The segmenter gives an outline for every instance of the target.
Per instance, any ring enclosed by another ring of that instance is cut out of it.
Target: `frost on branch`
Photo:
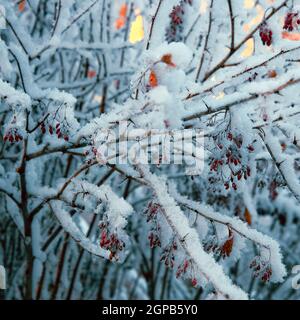
[[[239,299],[247,299],[247,294],[237,287],[232,284],[230,279],[224,274],[222,268],[215,262],[211,256],[204,252],[197,233],[189,225],[188,220],[178,206],[173,198],[169,194],[165,182],[161,179],[150,173],[148,168],[144,167],[140,167],[140,171],[143,177],[153,190],[158,201],[161,206],[161,210],[168,225],[174,235],[176,240],[184,253],[195,267],[194,286],[203,276],[205,281],[211,282],[218,293],[226,298],[238,300]]]
[[[0,79],[0,96],[3,102],[9,107],[16,111],[20,111],[28,109],[31,107],[31,97],[22,91],[14,89],[10,84]]]
[[[82,232],[76,225],[73,221],[68,212],[64,210],[60,205],[54,204],[53,207],[53,211],[64,229],[70,234],[75,241],[77,243],[81,246],[86,250],[92,254],[108,259],[109,255],[109,252],[100,248],[97,244],[91,242]]]
[[[181,205],[188,210],[190,210],[210,221],[214,221],[218,224],[226,226],[230,231],[230,236],[234,239],[235,235],[240,236],[252,242],[257,245],[261,255],[260,259],[264,261],[264,263],[269,265],[273,272],[271,279],[274,282],[281,282],[286,275],[285,267],[282,262],[282,255],[278,243],[271,238],[261,233],[254,229],[250,229],[246,223],[237,218],[228,217],[214,211],[210,208],[197,203],[179,195],[175,190],[171,190],[174,194],[174,199]],[[224,254],[230,255],[231,252],[226,251],[226,246]]]
[[[105,211],[99,223],[100,233],[100,247],[109,251],[109,259],[117,261],[124,259],[125,250],[129,244],[129,239],[124,229],[126,229],[127,221],[133,210],[133,209],[124,199],[120,199],[117,195],[115,195],[109,186],[103,185],[99,187],[84,181],[74,180],[72,191],[77,199],[71,200],[74,201],[81,197],[83,201],[93,201],[93,197],[96,202],[96,211],[100,210],[101,211],[99,207],[105,205]]]

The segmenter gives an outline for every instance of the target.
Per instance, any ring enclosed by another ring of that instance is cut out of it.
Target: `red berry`
[[[194,277],[192,280],[192,286],[195,287],[196,287],[198,282],[197,281]]]
[[[185,259],[183,268],[184,274],[186,272],[189,266],[189,262],[186,260]]]
[[[273,33],[272,32],[268,26],[266,22],[265,22],[261,24],[260,28],[260,32],[259,34],[263,44],[264,45],[270,46],[272,42],[272,37]]]
[[[231,141],[233,138],[233,137],[232,133],[228,133],[227,138],[227,139]]]
[[[250,178],[251,174],[251,170],[250,167],[247,167],[247,174]]]
[[[254,147],[251,145],[249,145],[248,148],[249,152],[253,152],[254,151]]]
[[[300,25],[300,20],[297,12],[291,12],[287,13],[285,18],[284,23],[283,29],[290,31],[290,32],[294,30],[294,28],[296,28],[299,23]]]

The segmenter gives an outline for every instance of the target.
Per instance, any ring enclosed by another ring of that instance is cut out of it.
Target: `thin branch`
[[[289,0],[285,0],[283,3],[276,8],[272,8],[271,12],[267,15],[266,16],[262,22],[255,27],[253,31],[248,34],[241,42],[228,52],[228,54],[218,63],[211,70],[207,72],[203,80],[203,82],[207,80],[209,78],[217,71],[224,66],[225,63],[243,46],[248,40],[254,36],[254,35],[259,29],[262,23],[268,20],[276,13],[281,9],[286,6]]]
[[[9,192],[2,188],[0,188],[0,192],[4,193],[7,196],[20,208],[21,208],[21,203],[15,198],[13,194]]]
[[[52,32],[51,33],[51,37],[52,39],[55,34],[57,28],[61,13],[62,5],[61,0],[59,0],[58,3],[58,8],[56,8],[56,14],[55,21]]]
[[[296,178],[292,175],[293,179],[295,178],[295,181],[293,180],[291,179],[291,175],[287,172],[291,170],[291,168],[287,169],[287,165],[286,161],[288,160],[282,158],[282,157],[278,158],[276,151],[276,146],[275,148],[273,141],[271,145],[268,140],[272,139],[271,138],[269,133],[268,135],[268,139],[266,139],[266,135],[264,131],[260,128],[260,136],[265,145],[268,152],[286,184],[286,185],[290,191],[300,204],[300,184],[297,178]]]
[[[234,50],[235,44],[235,26],[234,19],[235,19],[233,15],[232,2],[231,0],[227,0],[228,5],[229,9],[230,16],[231,32],[231,42],[230,49],[231,51]]]
[[[281,85],[271,90],[258,94],[249,94],[249,97],[248,97],[241,99],[222,105],[219,106],[215,108],[210,108],[204,111],[199,112],[189,116],[183,118],[183,121],[188,121],[208,115],[216,113],[221,111],[228,110],[232,107],[241,104],[245,103],[258,98],[258,97],[268,95],[277,94],[281,91],[288,87],[296,84],[300,82],[300,78],[298,79],[291,79],[287,81]]]
[[[47,144],[40,150],[33,153],[27,155],[26,157],[27,161],[29,161],[36,158],[54,153],[58,153],[60,152],[65,153],[72,152],[73,149],[79,149],[86,146],[88,144],[84,143],[80,143],[69,146],[71,145],[66,145],[54,147],[50,147],[49,144]]]
[[[151,42],[154,26],[157,16],[161,7],[162,3],[165,0],[159,0],[159,2],[157,8],[153,17],[152,16],[152,20],[150,28],[149,36],[147,41],[146,50],[149,50]]]
[[[51,201],[54,200],[59,200],[63,193],[71,182],[79,175],[84,171],[97,164],[98,163],[95,159],[93,162],[82,165],[71,177],[67,179],[56,195],[49,197],[45,199],[30,212],[30,219],[32,220],[37,213],[47,204]]]
[[[212,22],[212,12],[213,4],[214,0],[211,0],[211,2],[209,12],[209,18],[208,29],[205,38],[205,42],[203,52],[201,56],[201,57],[198,69],[197,70],[195,81],[198,82],[199,77],[201,72],[204,61],[205,56],[208,46],[209,37],[211,32]]]

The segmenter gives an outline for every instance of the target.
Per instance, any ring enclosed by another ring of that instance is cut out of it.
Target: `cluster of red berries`
[[[163,261],[166,267],[174,268],[175,258],[175,252],[178,248],[176,241],[173,241],[170,245],[164,248],[160,258],[161,263]]]
[[[4,138],[4,142],[9,141],[11,143],[18,142],[23,140],[23,138],[18,129],[19,128],[10,128],[6,134],[5,134]]]
[[[276,181],[277,180],[272,180],[269,186],[270,197],[273,201],[278,197],[278,193],[277,189],[278,185]]]
[[[211,171],[215,171],[217,172],[219,168],[220,165],[221,167],[224,163],[223,160],[213,159],[212,160],[210,165],[210,169]]]
[[[161,247],[161,242],[157,231],[153,229],[152,230],[151,232],[150,232],[148,236],[150,248],[152,249],[156,247]]]
[[[176,278],[178,278],[187,273],[188,270],[190,266],[191,262],[187,260],[184,260],[182,264],[178,266],[176,273]]]
[[[169,28],[167,30],[166,35],[167,42],[180,41],[182,40],[183,22],[184,10],[184,6],[188,4],[188,5],[192,5],[192,0],[183,0],[179,5],[175,6],[169,16],[171,20]]]
[[[249,166],[248,166],[244,169],[242,169],[238,171],[233,175],[231,176],[230,180],[224,183],[224,186],[227,191],[230,187],[230,183],[232,187],[236,192],[237,188],[237,185],[235,181],[234,183],[234,176],[236,176],[239,182],[244,176],[245,181],[247,178],[251,176],[251,170]]]
[[[118,237],[116,233],[111,233],[109,232],[108,223],[103,222],[101,223],[100,223],[99,227],[101,231],[100,240],[100,247],[102,248],[110,251],[110,255],[108,259],[113,260],[113,259],[118,260],[118,252],[122,251],[124,249],[125,245],[125,244],[122,240],[118,239]]]
[[[93,163],[91,162],[96,158],[98,151],[97,153],[97,148],[95,146],[91,146],[89,150],[85,150],[84,154],[87,158],[86,163],[87,161],[87,164]]]
[[[222,177],[224,184],[225,189],[228,190],[231,185],[234,190],[237,190],[237,181],[240,181],[243,177],[246,181],[251,175],[251,170],[249,166],[242,164],[242,156],[241,149],[243,146],[243,136],[239,135],[234,136],[233,133],[229,132],[226,138],[227,142],[220,142],[222,138],[215,137],[217,149],[217,153],[215,157],[211,158],[210,163],[210,171],[213,172],[219,173]],[[230,178],[224,182],[224,178],[222,173],[224,165],[231,171]],[[251,143],[250,145],[244,146],[249,154],[255,151],[254,147]],[[210,176],[209,181],[211,183],[215,182],[215,178],[211,177]],[[228,147],[228,142],[231,144]],[[219,142],[216,141],[219,139]]]
[[[270,46],[272,43],[272,38],[273,34],[272,30],[271,30],[266,22],[265,22],[263,23],[262,23],[259,30],[259,34],[263,44],[264,45]]]
[[[292,31],[299,25],[300,25],[300,21],[299,14],[296,12],[291,12],[287,13],[286,17],[285,17],[283,29],[285,30]]]
[[[152,220],[156,219],[157,213],[158,213],[160,209],[160,205],[151,201],[148,205],[146,210],[145,213],[147,216],[147,222],[154,221]]]
[[[151,249],[157,247],[161,247],[161,243],[159,234],[160,232],[160,226],[157,220],[157,216],[160,210],[160,205],[152,201],[150,201],[144,213],[147,217],[147,222],[152,224],[151,230],[149,233],[148,237]]]
[[[174,7],[170,15],[171,20],[172,24],[177,25],[179,25],[183,23],[182,14],[183,16],[184,12],[182,5],[178,5]]]
[[[65,141],[69,141],[69,136],[67,134],[63,134],[60,123],[57,123],[54,129],[52,125],[48,125],[48,131],[50,135],[53,135],[55,130],[55,134],[56,134],[58,139],[59,139],[63,138]],[[46,126],[45,122],[42,122],[40,125],[40,127],[42,134],[46,134]]]
[[[155,247],[161,247],[161,243],[159,235],[160,233],[160,226],[157,221],[157,216],[160,211],[161,207],[158,203],[151,201],[148,205],[144,213],[145,213],[147,217],[147,222],[152,222],[152,228],[149,234],[148,238],[150,242],[150,247],[151,249]],[[175,257],[178,247],[176,240],[172,240],[170,244],[164,247],[162,253],[160,257],[160,261],[164,263],[166,267],[174,268],[175,262]],[[178,266],[176,273],[176,279],[186,274],[191,265],[191,261],[185,260],[182,264]],[[192,283],[192,287],[196,287],[198,283],[195,277],[191,279]]]
[[[258,277],[260,276],[262,281],[264,282],[268,282],[270,279],[272,275],[272,269],[269,263],[264,261],[262,261],[260,257],[256,257],[251,263],[250,266],[251,270],[252,268],[254,272],[254,277]]]
[[[269,282],[273,272],[272,273],[272,269],[269,267],[267,267],[264,273],[263,274],[263,275],[261,279],[263,282]]]
[[[191,267],[192,263],[191,261],[185,259],[182,264],[179,265],[176,272],[176,277],[177,279],[184,275],[186,275],[188,271]],[[198,282],[196,278],[194,276],[191,280],[191,283],[193,287],[196,287],[198,284]]]

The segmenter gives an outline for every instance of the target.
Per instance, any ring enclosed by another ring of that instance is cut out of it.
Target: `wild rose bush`
[[[296,299],[300,295],[291,286],[291,267],[299,263],[299,214],[300,186],[299,182],[300,100],[298,91],[300,79],[299,59],[300,13],[297,1],[189,0],[122,1],[96,0],[33,0],[13,1],[1,0],[1,16],[7,26],[1,30],[0,51],[1,145],[0,180],[0,263],[6,267],[8,278],[7,299],[266,299]],[[132,135],[131,142],[138,141],[143,150],[153,129],[167,130],[198,129],[204,133],[204,169],[192,176],[187,173],[190,163],[165,165],[159,156],[156,164],[147,165],[139,163],[113,164],[105,156],[102,149],[117,141],[106,135],[109,130],[116,132],[123,121],[127,121],[129,130],[143,129],[145,136]],[[143,18],[145,33],[141,42],[129,41],[133,25]]]

